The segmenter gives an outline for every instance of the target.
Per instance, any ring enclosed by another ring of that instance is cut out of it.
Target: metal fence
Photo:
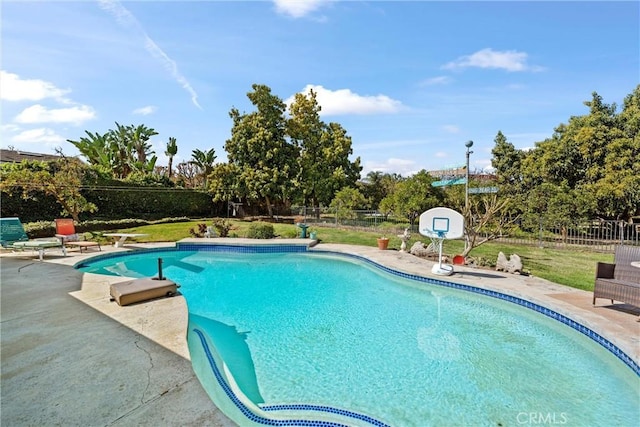
[[[519,230],[509,235],[502,236],[496,241],[507,243],[536,246],[540,247],[581,249],[603,252],[612,252],[617,244],[623,244],[640,246],[640,224],[613,220],[593,220],[579,223],[566,227],[540,227],[536,230]],[[418,223],[410,224],[406,217],[396,217],[392,215],[385,215],[375,210],[343,210],[331,208],[294,207],[291,212],[295,217],[294,221],[322,227],[329,227],[348,228],[366,231],[378,231],[382,234],[393,235],[400,234],[408,227],[412,233],[418,234]]]

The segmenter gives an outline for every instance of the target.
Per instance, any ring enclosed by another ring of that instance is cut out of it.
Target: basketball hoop
[[[420,215],[419,226],[419,233],[430,238],[434,246],[438,245],[438,264],[434,265],[432,269],[432,273],[440,275],[451,275],[453,272],[453,266],[442,263],[443,240],[448,239],[454,239],[462,237],[464,232],[464,217],[458,212],[448,208],[440,207],[428,210]]]

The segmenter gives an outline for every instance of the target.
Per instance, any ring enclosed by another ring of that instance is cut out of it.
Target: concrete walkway
[[[71,250],[66,258],[52,251],[46,253],[44,262],[19,254],[3,254],[0,260],[1,306],[1,426],[231,426],[236,425],[217,409],[201,386],[192,369],[186,345],[187,310],[182,296],[122,307],[109,300],[109,285],[123,278],[82,274],[70,266],[96,252],[81,254]]]
[[[100,252],[69,252],[65,258],[61,252],[50,251],[43,262],[30,255],[4,253],[0,258],[1,309],[1,413],[0,424],[4,426],[38,426],[53,425],[76,426],[226,426],[234,424],[215,407],[200,385],[191,368],[186,341],[187,311],[184,299],[180,296],[123,307],[109,301],[109,284],[124,280],[120,278],[80,273],[71,266]],[[591,293],[554,284],[537,278],[504,274],[455,266],[457,271],[449,280],[496,290],[525,298],[551,308],[584,324],[607,338],[640,362],[640,312],[628,306],[607,307],[607,301],[601,300],[602,306],[591,307]],[[432,263],[405,253],[348,245],[320,244],[312,249],[352,253],[409,273],[429,276]],[[125,248],[104,247],[104,252],[173,245],[169,244],[132,244]]]

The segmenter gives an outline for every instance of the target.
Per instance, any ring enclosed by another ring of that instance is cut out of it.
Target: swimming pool
[[[188,339],[194,369],[215,402],[233,419],[243,425],[249,420],[261,425],[296,420],[305,425],[324,425],[317,422],[372,425],[521,425],[523,420],[540,419],[568,425],[631,425],[638,417],[639,384],[637,375],[614,354],[572,325],[553,320],[554,313],[542,313],[491,296],[424,281],[418,281],[387,272],[364,260],[332,254],[296,253],[247,254],[173,250],[129,254],[96,261],[81,268],[85,271],[139,277],[155,275],[159,256],[164,259],[164,275],[179,283],[188,305],[190,316]]]

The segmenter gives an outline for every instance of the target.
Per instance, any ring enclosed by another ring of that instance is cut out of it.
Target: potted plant
[[[382,250],[386,250],[388,247],[389,242],[389,238],[382,236],[377,239],[378,248]]]

